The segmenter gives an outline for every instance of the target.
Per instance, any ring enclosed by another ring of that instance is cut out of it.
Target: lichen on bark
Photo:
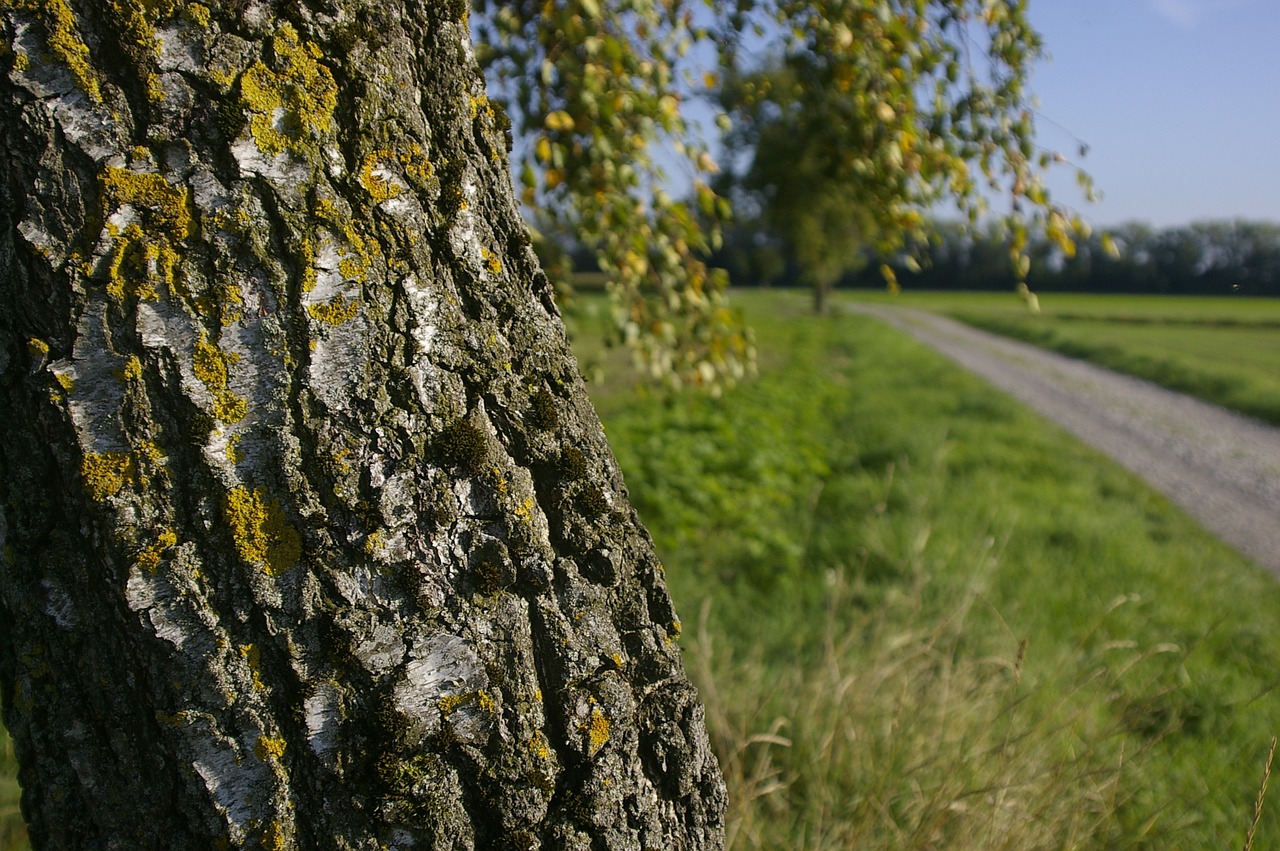
[[[481,848],[719,848],[725,791],[672,636],[678,627],[651,542],[632,511],[513,200],[499,118],[489,107],[470,49],[464,4],[251,2],[238,11],[197,4],[0,0],[0,134],[0,437],[0,686],[19,757],[32,838],[48,847]]]

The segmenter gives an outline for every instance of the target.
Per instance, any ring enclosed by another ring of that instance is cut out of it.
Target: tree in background
[[[1043,56],[1042,41],[1027,19],[1026,2],[925,2],[918,0],[851,2],[779,2],[755,6],[780,35],[764,63],[731,73],[720,90],[721,103],[732,119],[728,160],[737,172],[723,183],[736,201],[744,197],[761,209],[763,224],[780,237],[815,294],[815,307],[822,312],[830,286],[873,256],[900,257],[910,271],[925,260],[931,225],[926,212],[943,204],[955,204],[970,229],[978,226],[988,211],[988,198],[1006,196],[1011,204],[1005,222],[1016,279],[1026,280],[1030,234],[1039,231],[1068,254],[1089,229],[1082,220],[1055,204],[1043,182],[1047,170],[1067,157],[1037,148],[1028,81],[1034,63]],[[1087,176],[1077,172],[1087,196],[1093,192]],[[881,273],[895,286],[893,269],[885,264]]]
[[[524,142],[517,148],[526,202],[593,247],[609,277],[620,335],[637,344],[652,374],[705,383],[738,376],[751,356],[750,342],[724,307],[722,278],[705,268],[704,253],[718,247],[730,200],[761,220],[784,243],[821,303],[831,283],[873,251],[916,258],[927,243],[926,211],[941,203],[955,203],[973,227],[984,217],[989,193],[1010,198],[1009,227],[1016,274],[1026,277],[1028,234],[1040,229],[1066,250],[1088,227],[1052,201],[1042,177],[1063,155],[1037,149],[1028,76],[1043,52],[1040,36],[1029,25],[1023,0],[739,0],[730,9],[701,0],[521,0],[512,4],[476,0],[482,59]],[[726,178],[688,117],[700,96],[719,105],[719,131],[727,131]],[[659,154],[665,142],[687,162],[693,185],[688,200],[669,196]]]
[[[547,279],[537,266],[509,179],[506,125],[474,62],[465,2],[331,0],[218,4],[71,0],[0,0],[0,691],[21,766],[23,809],[37,848],[552,849],[720,848],[725,790],[675,643],[680,631],[651,542],[632,509],[571,355]]]

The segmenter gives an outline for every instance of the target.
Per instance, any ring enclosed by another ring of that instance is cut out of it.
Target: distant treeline
[[[1070,257],[1048,242],[1035,242],[1030,249],[1032,264],[1028,282],[1033,290],[1049,291],[1175,294],[1240,294],[1280,296],[1280,225],[1246,221],[1207,221],[1180,227],[1156,229],[1141,223],[1130,223],[1106,231],[1119,250],[1116,257],[1103,250],[1103,233],[1096,233]],[[888,260],[903,287],[936,290],[1008,290],[1016,285],[1006,240],[999,232],[968,234],[959,224],[944,222],[937,225],[937,237],[921,270],[912,272],[900,257]],[[721,250],[711,257],[711,264],[727,269],[734,284],[783,286],[800,285],[800,275],[787,258],[784,248],[761,234],[731,229]],[[839,285],[856,288],[882,288],[886,282],[878,269],[884,260],[869,256],[862,270],[846,275]]]

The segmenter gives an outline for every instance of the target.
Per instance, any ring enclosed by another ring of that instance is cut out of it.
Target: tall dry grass
[[[1147,684],[1121,683],[1140,674],[1145,658],[1171,649],[1105,645],[1071,660],[1036,660],[1033,648],[1010,638],[1003,653],[977,648],[967,629],[972,609],[984,602],[977,594],[934,612],[921,586],[890,595],[870,610],[858,609],[859,598],[838,575],[829,577],[831,596],[819,652],[783,667],[716,645],[709,607],[704,607],[689,660],[706,704],[709,728],[730,789],[727,844],[730,849],[971,849],[1021,851],[1048,849],[1160,847],[1155,821],[1134,825],[1126,815],[1126,774],[1134,742],[1097,706],[1121,693],[1150,692]]]

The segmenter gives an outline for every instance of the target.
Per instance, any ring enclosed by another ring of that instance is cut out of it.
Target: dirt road
[[[1280,430],[1135,378],[975,329],[935,314],[904,308],[859,304],[850,309],[877,318],[909,333],[1004,390],[1145,479],[1225,541],[1280,576]]]

